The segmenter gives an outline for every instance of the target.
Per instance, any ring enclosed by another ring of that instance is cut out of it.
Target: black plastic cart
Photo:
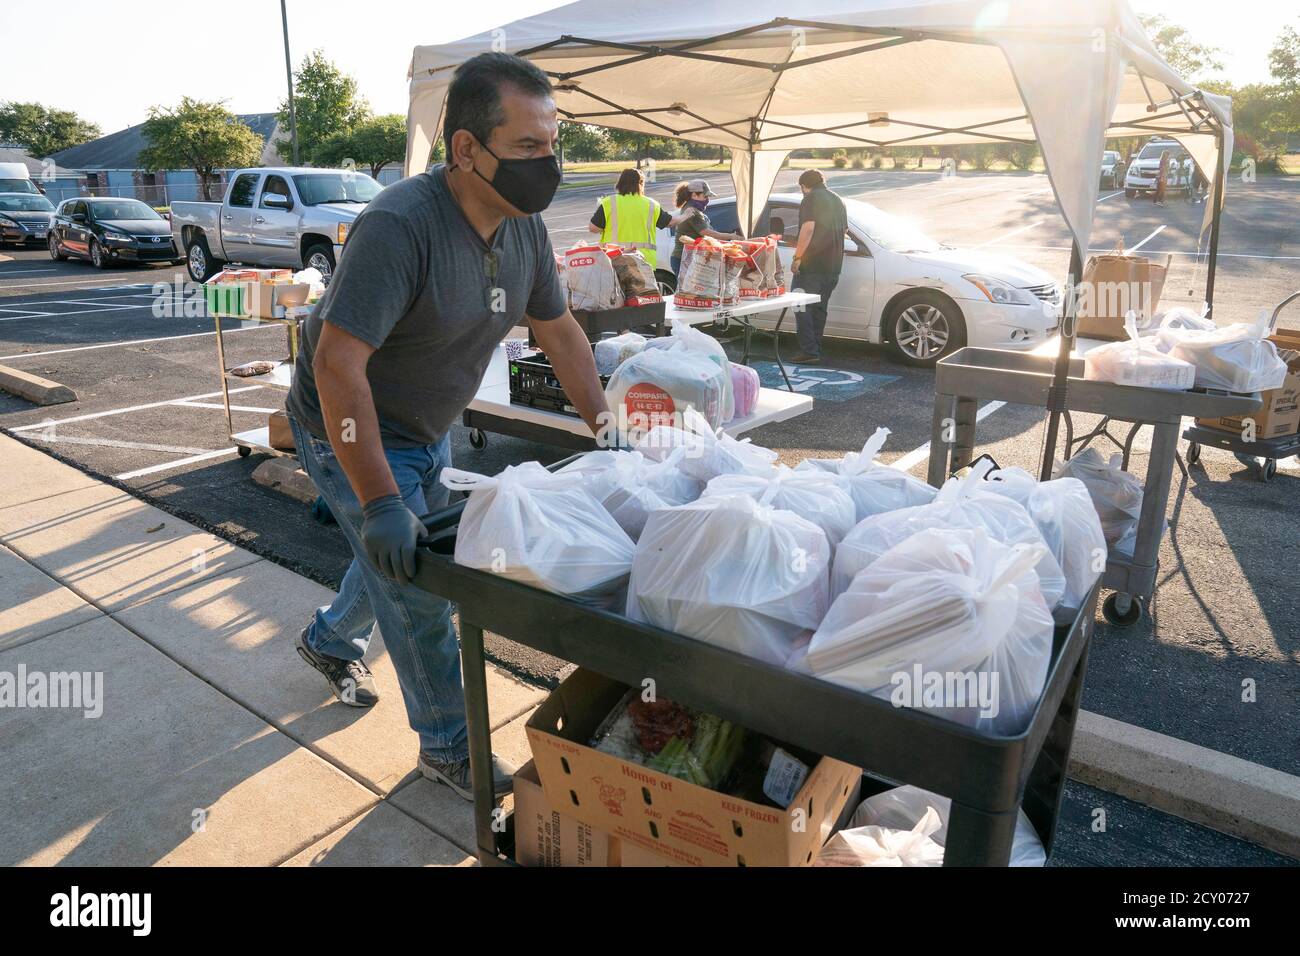
[[[479,860],[484,866],[512,863],[513,821],[496,816],[490,769],[490,736],[483,639],[486,630],[633,686],[651,676],[661,694],[761,733],[865,769],[864,796],[887,788],[886,780],[915,785],[952,798],[944,865],[998,866],[1008,862],[1019,809],[1023,807],[1050,855],[1081,696],[1098,595],[1095,586],[1078,612],[1059,617],[1046,687],[1026,731],[1014,737],[995,737],[916,710],[894,707],[888,702],[608,612],[489,573],[459,566],[452,559],[463,502],[424,519],[429,535],[422,550],[415,584],[458,605]]]

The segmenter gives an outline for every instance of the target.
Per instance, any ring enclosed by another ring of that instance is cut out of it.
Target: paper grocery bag
[[[1130,310],[1137,313],[1140,328],[1155,314],[1173,256],[1167,256],[1163,264],[1151,261],[1143,256],[1125,254],[1119,251],[1088,258],[1078,292],[1076,336],[1123,341],[1127,336],[1124,327],[1125,313]]]

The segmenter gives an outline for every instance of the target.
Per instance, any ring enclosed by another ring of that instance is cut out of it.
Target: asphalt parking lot
[[[95,270],[85,263],[52,263],[43,250],[0,251],[0,362],[65,383],[78,393],[79,402],[41,409],[0,392],[0,426],[78,466],[121,483],[161,506],[330,585],[337,585],[349,556],[338,530],[313,523],[306,507],[250,481],[260,457],[237,458],[226,431],[211,319],[187,312],[174,293],[153,288],[184,273],[170,268]],[[1186,477],[1175,472],[1159,589],[1148,616],[1128,629],[1098,625],[1084,701],[1088,709],[1295,774],[1300,772],[1300,731],[1293,716],[1300,693],[1300,591],[1297,587],[1300,463],[1280,462],[1276,480],[1266,484],[1230,455],[1208,450]],[[1045,176],[967,173],[945,182],[933,173],[864,170],[832,174],[832,188],[912,218],[942,242],[1004,251],[1064,278],[1069,256],[1066,234]],[[923,474],[933,398],[933,374],[895,364],[878,348],[843,342],[829,349],[821,368],[798,371],[818,383],[814,413],[751,433],[754,441],[775,448],[789,462],[856,449],[879,424],[893,430],[883,457]],[[1216,314],[1218,322],[1249,320],[1300,286],[1299,180],[1262,178],[1254,184],[1231,183],[1221,242]],[[1175,258],[1163,302],[1199,305],[1205,266],[1195,253],[1202,207],[1174,200],[1162,209],[1103,190],[1098,207],[1094,252],[1121,246]],[[1042,410],[1003,405],[980,423],[980,445],[1000,462],[1033,468],[1043,445]],[[477,452],[457,425],[452,452],[459,467],[491,473],[519,460],[560,458],[558,450],[497,436]],[[600,189],[564,190],[546,216],[557,249],[582,238]],[[273,327],[233,330],[226,339],[229,362],[285,356],[283,332]],[[267,410],[282,407],[283,394],[262,386],[233,394],[235,431],[263,424]],[[493,656],[528,676],[551,681],[560,664],[498,640]],[[732,192],[726,173],[709,174],[720,195]],[[1300,328],[1300,306],[1280,317],[1283,327]],[[792,192],[796,172],[785,171],[775,189]],[[666,200],[673,184],[661,178],[650,193]],[[1131,468],[1142,474],[1146,451],[1140,440]],[[839,401],[834,382],[852,383]]]

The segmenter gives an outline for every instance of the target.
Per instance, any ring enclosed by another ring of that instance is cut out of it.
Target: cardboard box
[[[514,797],[515,859],[520,865],[528,867],[601,867],[617,865],[617,841],[592,827],[557,811],[542,790],[534,762],[530,761],[517,771],[513,779]]]
[[[268,430],[269,434],[268,443],[272,449],[286,451],[295,451],[296,447],[286,414],[282,410],[268,414]]]
[[[248,283],[248,293],[245,303],[248,316],[264,318],[284,318],[287,308],[305,305],[310,291],[310,285],[306,283],[262,282]]]
[[[1198,425],[1242,435],[1246,419],[1254,419],[1255,440],[1290,436],[1300,431],[1300,330],[1279,330],[1268,339],[1276,345],[1281,356],[1288,366],[1288,373],[1281,387],[1261,392],[1262,408],[1250,415],[1197,420]]]
[[[542,786],[549,801],[574,817],[617,838],[623,853],[631,846],[689,866],[801,866],[810,864],[832,829],[862,773],[855,767],[827,757],[818,761],[786,811],[719,793],[598,751],[586,744],[601,722],[620,701],[628,687],[580,667],[562,683],[529,719],[526,729]]]
[[[1089,257],[1080,283],[1076,305],[1076,336],[1101,339],[1122,340],[1128,338],[1124,326],[1126,312],[1131,310],[1138,314],[1139,323],[1155,314],[1173,256],[1168,256],[1164,264],[1155,263],[1143,256],[1118,253]]]

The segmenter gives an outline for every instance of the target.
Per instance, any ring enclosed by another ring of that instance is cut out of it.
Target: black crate
[[[570,402],[550,362],[541,351],[533,351],[509,362],[510,403],[556,412],[577,418],[579,414]],[[602,387],[608,384],[609,376],[600,375]]]

